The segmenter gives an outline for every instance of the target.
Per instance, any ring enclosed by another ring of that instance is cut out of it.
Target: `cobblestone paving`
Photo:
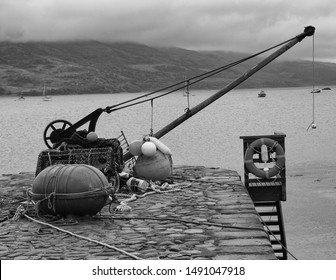
[[[59,219],[47,217],[31,217],[39,221],[47,222],[48,224],[41,224],[24,217],[14,221],[13,217],[20,202],[26,201],[25,192],[30,186],[34,178],[34,173],[26,173],[11,175],[3,175],[0,179],[0,258],[4,260],[19,259],[91,259],[99,260],[108,259],[201,259],[276,259],[268,237],[258,219],[257,213],[249,196],[238,174],[234,171],[212,168],[189,166],[182,166],[174,168],[173,182],[192,182],[191,186],[175,192],[161,194],[155,193],[128,203],[131,208],[130,212],[118,212],[110,211],[108,206],[104,207],[100,213],[93,217],[70,217]],[[49,227],[49,223],[57,228]]]

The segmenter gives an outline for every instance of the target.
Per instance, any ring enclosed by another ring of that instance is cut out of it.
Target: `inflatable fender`
[[[172,153],[170,149],[164,144],[161,141],[154,137],[149,136],[148,139],[149,137],[150,142],[154,143],[156,146],[158,150],[160,150],[163,154],[172,155]]]
[[[134,156],[138,156],[142,154],[141,148],[144,142],[141,140],[134,140],[136,141],[132,141],[129,145],[129,150],[130,154],[132,154]]]

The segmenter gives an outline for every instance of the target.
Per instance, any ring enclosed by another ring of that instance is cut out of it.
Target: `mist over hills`
[[[48,94],[113,93],[120,92],[136,92],[156,90],[228,64],[248,56],[248,54],[218,51],[196,51],[177,48],[164,48],[154,47],[133,43],[106,43],[95,41],[75,41],[71,42],[28,42],[24,43],[0,42],[0,95],[17,95],[22,92],[26,95],[36,95],[41,94],[44,86],[49,90]],[[315,79],[313,83],[312,61],[286,61],[277,59],[243,83],[238,87],[246,88],[287,87],[310,86],[314,85],[323,87],[336,84],[336,64],[332,63],[315,62]],[[247,61],[192,86],[196,89],[220,89],[244,73],[263,58],[259,57]]]

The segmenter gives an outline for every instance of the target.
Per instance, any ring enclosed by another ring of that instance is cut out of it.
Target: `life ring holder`
[[[245,155],[245,161],[244,159],[245,166],[248,170],[250,172],[258,177],[263,178],[270,178],[276,175],[284,168],[285,164],[285,153],[283,147],[276,141],[272,139],[268,138],[260,138],[251,143],[246,150]],[[259,148],[263,145],[265,145],[271,149],[275,148],[276,156],[276,161],[274,166],[269,170],[262,170],[257,167],[254,163],[253,158],[253,154],[257,151],[255,150]]]

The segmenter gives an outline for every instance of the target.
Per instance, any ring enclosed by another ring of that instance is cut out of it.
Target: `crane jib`
[[[160,138],[185,121],[215,101],[223,96],[228,92],[236,87],[278,57],[288,50],[296,44],[302,41],[305,37],[314,35],[315,31],[315,27],[311,26],[306,26],[304,32],[287,41],[287,43],[267,57],[238,78],[205,100],[194,107],[188,110],[182,115],[152,135],[156,138]],[[114,109],[117,105],[107,107],[105,109],[99,108],[66,129],[64,122],[62,129],[58,130],[57,129],[53,132],[57,139],[69,138],[79,127],[88,122],[89,122],[89,131],[94,131],[99,117],[103,112],[109,113],[118,109]],[[132,157],[129,152],[124,155],[126,161],[127,160]],[[50,139],[45,134],[45,141]],[[181,86],[181,83],[178,83],[173,86]],[[129,102],[127,101],[118,105],[120,105]],[[160,92],[158,90],[152,93]],[[135,100],[139,98],[139,97],[132,99]],[[63,122],[65,121],[61,120],[59,121]]]

